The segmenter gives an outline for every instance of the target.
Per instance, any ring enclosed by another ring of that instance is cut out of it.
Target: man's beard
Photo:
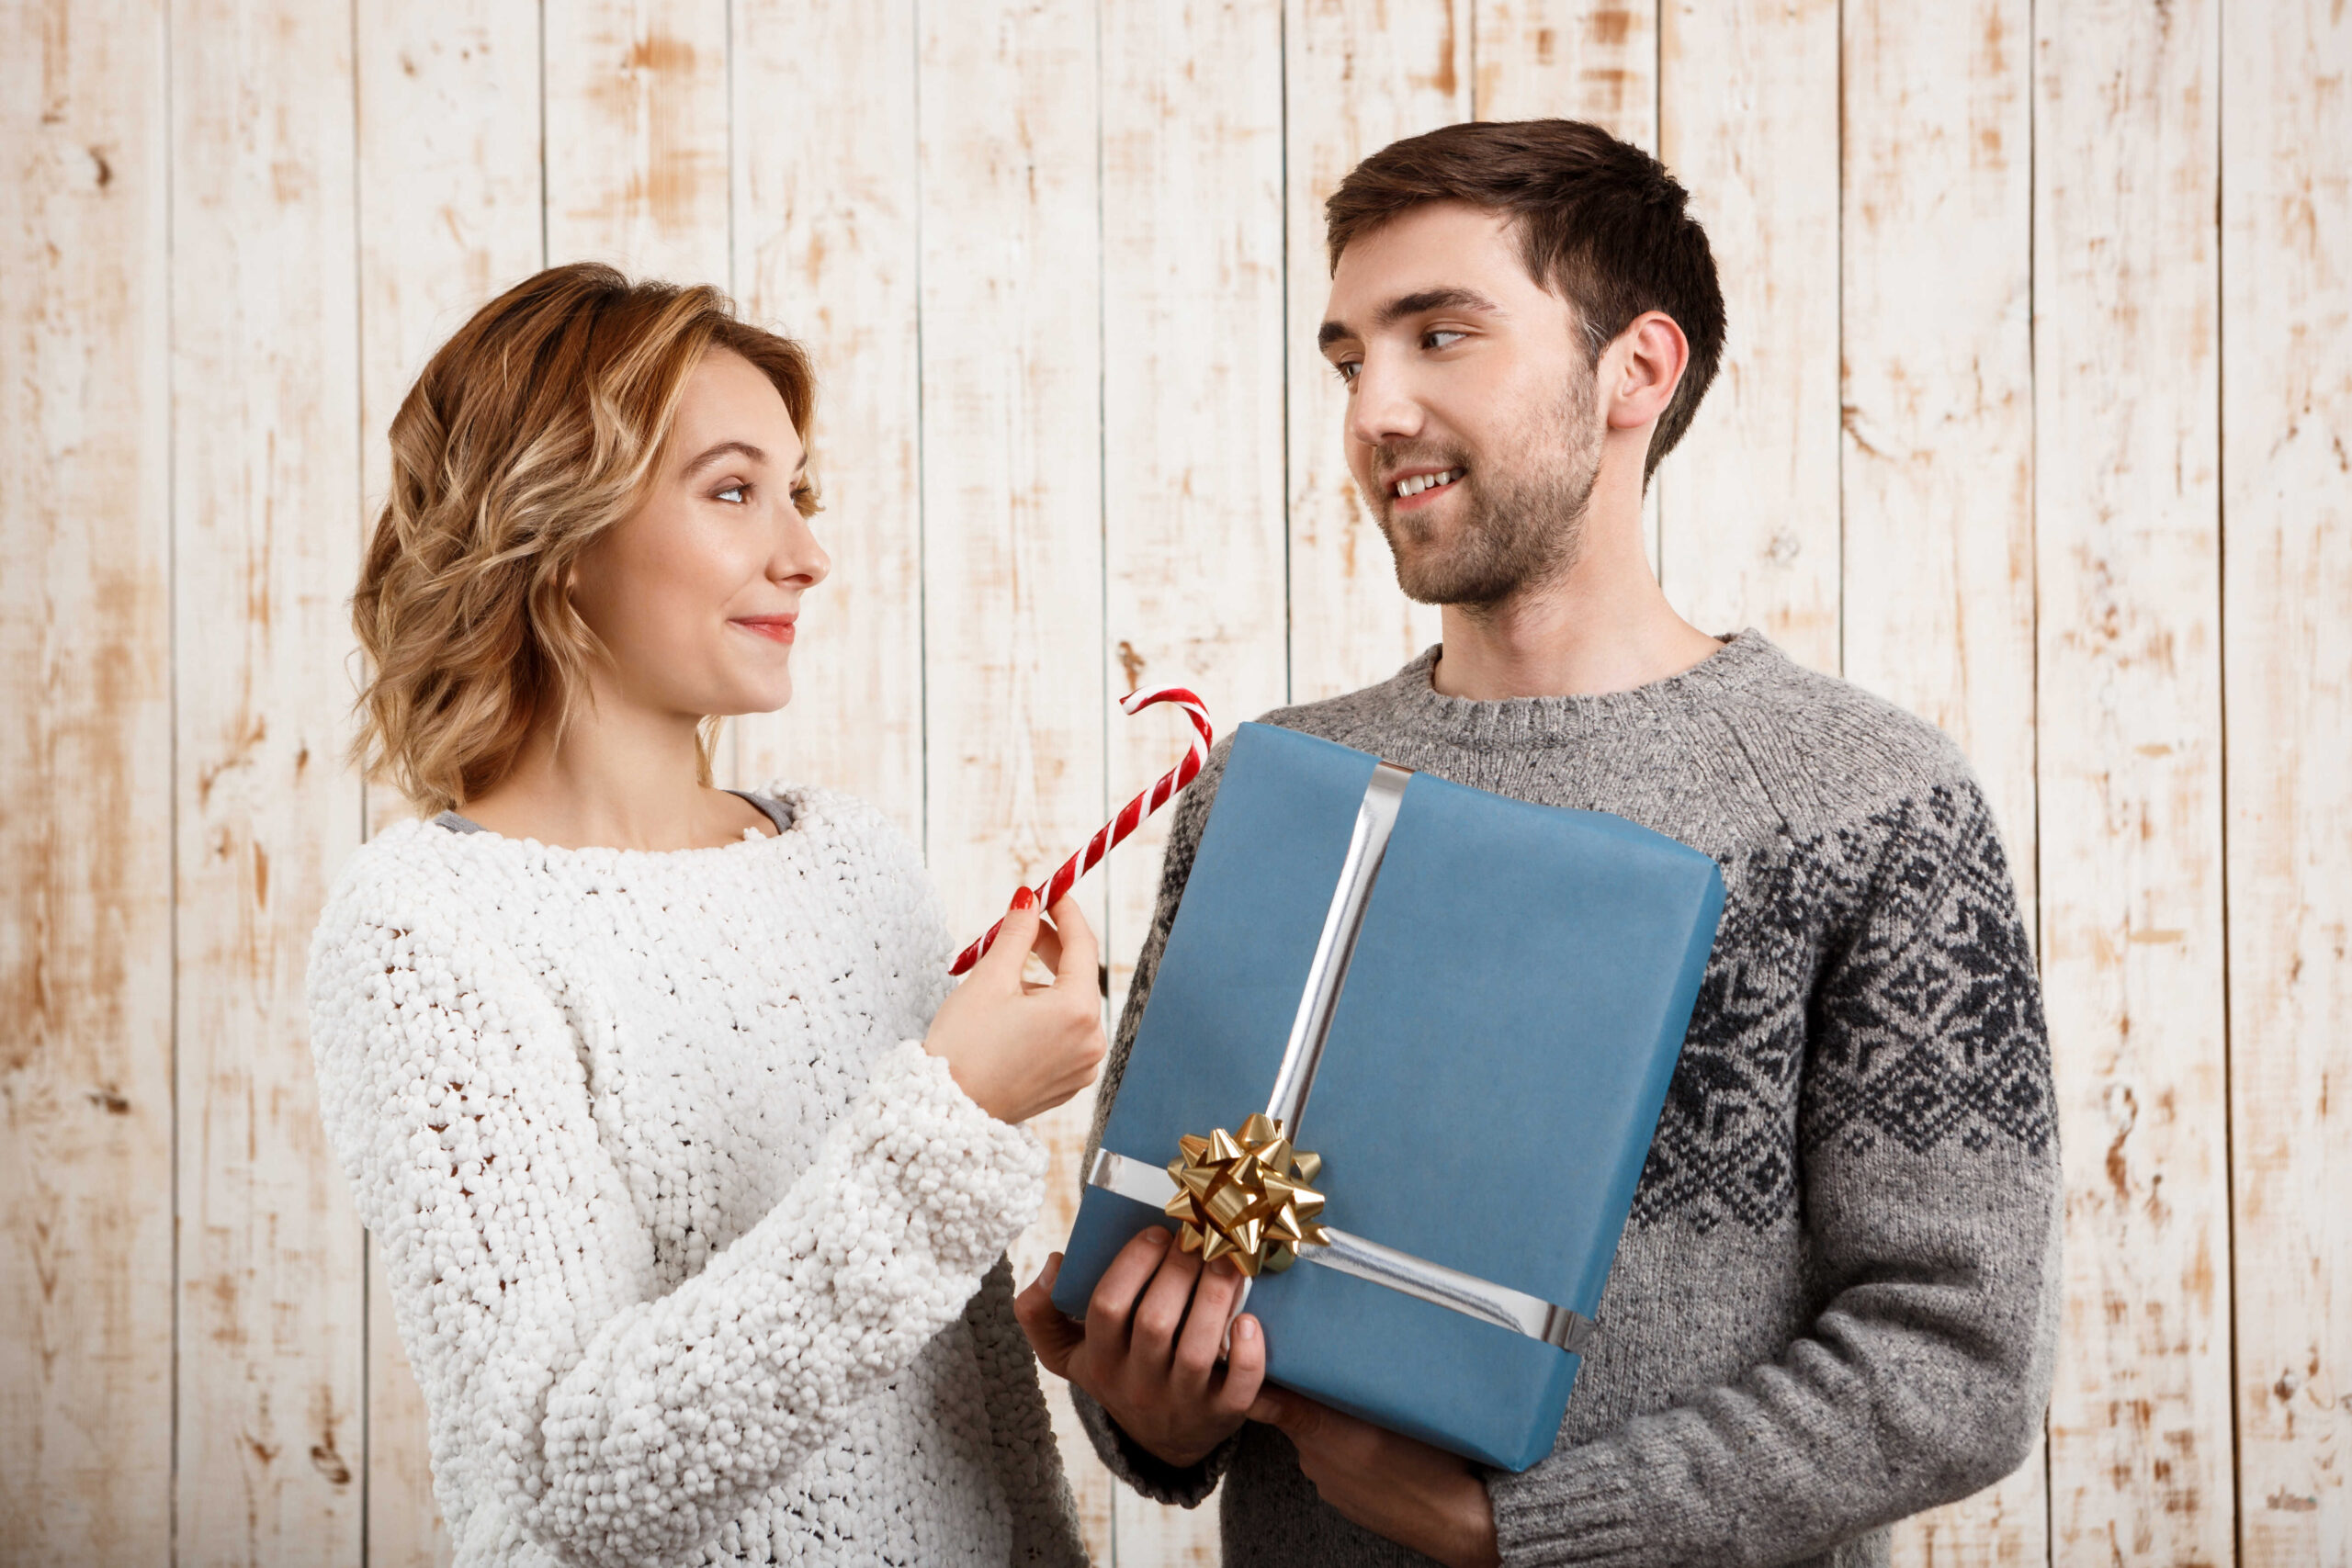
[[[1488,448],[1493,453],[1525,454],[1510,468],[1494,456],[1472,468],[1464,451],[1384,446],[1374,456],[1374,472],[1389,472],[1405,464],[1464,468],[1464,514],[1451,538],[1441,545],[1416,512],[1398,516],[1393,489],[1375,499],[1374,517],[1392,548],[1399,586],[1409,598],[1421,603],[1489,609],[1567,574],[1580,555],[1588,510],[1598,472],[1602,434],[1593,426],[1594,375],[1589,371],[1564,391],[1560,401]]]

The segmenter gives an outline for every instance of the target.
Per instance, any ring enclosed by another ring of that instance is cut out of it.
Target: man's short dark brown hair
[[[1562,119],[1460,123],[1397,141],[1365,159],[1348,175],[1326,204],[1329,254],[1334,271],[1347,243],[1422,204],[1453,199],[1508,214],[1516,225],[1530,276],[1564,299],[1577,311],[1591,363],[1638,315],[1655,309],[1674,319],[1690,343],[1689,365],[1653,433],[1644,477],[1679,442],[1720,363],[1726,319],[1716,269],[1703,230],[1687,212],[1687,192],[1654,157],[1590,123]]]

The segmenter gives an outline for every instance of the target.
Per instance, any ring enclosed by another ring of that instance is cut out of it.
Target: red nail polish
[[[1036,895],[1028,887],[1024,886],[1017,889],[1012,897],[1011,908],[1017,911],[1024,911],[1035,908],[1036,904]]]

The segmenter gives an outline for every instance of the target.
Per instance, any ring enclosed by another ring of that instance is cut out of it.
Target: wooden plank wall
[[[2068,1170],[2065,1337],[2046,1445],[2005,1483],[1899,1530],[1903,1563],[2352,1564],[2352,17],[2328,0],[2278,0],[2230,28],[2217,0],[2033,6],[2027,0],[0,0],[0,1560],[11,1563],[444,1562],[415,1389],[316,1119],[300,1002],[305,938],[338,858],[402,808],[345,769],[349,589],[390,413],[421,360],[478,301],[543,264],[582,257],[719,286],[810,344],[825,384],[813,446],[835,576],[810,600],[794,707],[729,732],[739,779],[795,775],[868,795],[924,844],[959,929],[975,928],[1174,754],[1177,721],[1115,713],[1131,683],[1188,677],[1226,721],[1379,679],[1434,636],[1435,615],[1404,602],[1338,457],[1339,392],[1307,341],[1327,286],[1317,204],[1355,159],[1395,137],[1471,116],[1583,115],[1660,152],[1689,184],[1724,270],[1733,338],[1722,378],[1649,500],[1668,593],[1711,630],[1747,625],[1946,726],[1970,751],[2002,818],[2048,982]],[[1214,1562],[1216,1510],[1166,1511],[1112,1487],[1061,1409],[1066,1451],[1101,1562]],[[1123,995],[1156,884],[1156,827],[1087,887]],[[1016,1251],[1025,1275],[1066,1225],[1085,1106],[1051,1119],[1062,1197]]]

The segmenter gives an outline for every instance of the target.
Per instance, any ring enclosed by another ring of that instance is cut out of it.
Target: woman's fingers
[[[985,975],[993,987],[1018,994],[1023,964],[1035,942],[1040,919],[1035,893],[1024,886],[1014,892],[1012,904],[999,929],[995,942],[973,966],[972,975],[976,979]]]
[[[1050,914],[1058,931],[1059,957],[1055,965],[1057,982],[1099,996],[1099,951],[1097,942],[1075,897],[1067,895],[1051,908]]]
[[[1033,945],[1033,951],[1049,972],[1057,970],[1061,960],[1062,945],[1059,933],[1049,919],[1039,922]]]

